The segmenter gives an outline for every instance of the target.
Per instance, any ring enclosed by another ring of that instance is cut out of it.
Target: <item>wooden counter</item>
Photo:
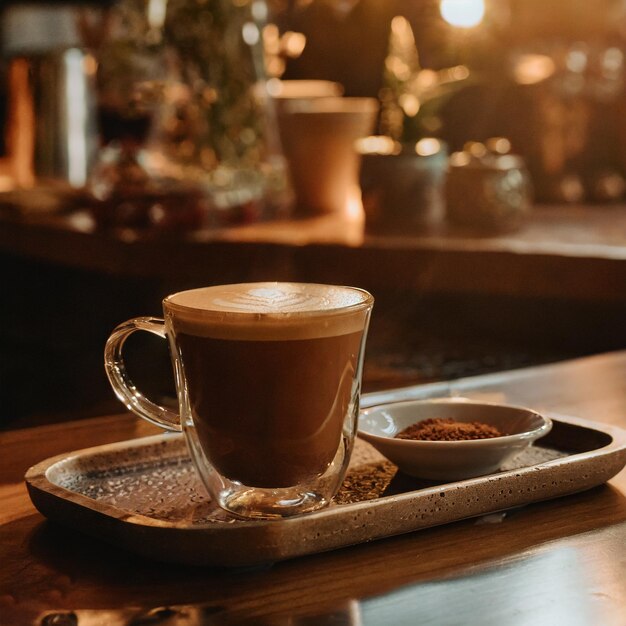
[[[371,288],[406,289],[422,293],[468,293],[626,302],[626,205],[607,206],[536,207],[526,225],[519,232],[493,237],[470,237],[450,232],[418,234],[402,237],[366,236],[360,216],[329,216],[242,226],[220,231],[199,232],[176,238],[138,237],[132,232],[96,233],[91,219],[84,212],[65,216],[5,213],[0,216],[0,252],[75,268],[119,276],[157,279],[176,289],[192,285],[245,280],[293,280],[348,283]]]
[[[471,519],[384,540],[250,570],[220,570],[155,563],[46,521],[30,504],[22,478],[28,466],[45,458],[80,448],[152,434],[157,429],[132,416],[120,415],[0,433],[0,447],[11,452],[0,457],[0,623],[7,626],[40,624],[175,625],[192,624],[285,626],[291,624],[387,626],[394,624],[459,624],[489,626],[512,624],[575,624],[579,626],[623,626],[626,607],[626,472],[622,471],[606,485],[578,494],[527,506],[499,516]],[[541,411],[560,412],[626,428],[626,352],[408,390],[405,397],[459,395],[527,405]]]

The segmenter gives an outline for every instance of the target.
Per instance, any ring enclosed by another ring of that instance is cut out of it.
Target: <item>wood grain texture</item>
[[[189,615],[203,611],[206,624],[324,624],[334,614],[336,623],[504,624],[515,623],[623,626],[626,607],[626,472],[621,472],[607,484],[587,492],[518,509],[499,520],[468,520],[364,545],[288,561],[266,569],[231,571],[160,565],[44,521],[31,506],[19,478],[32,462],[69,450],[155,432],[129,416],[114,416],[0,434],[1,454],[0,519],[0,624],[28,624],[49,610],[75,611],[84,623],[97,616],[111,625],[120,615],[135,616],[160,606],[186,607]],[[562,412],[626,427],[626,353],[615,353],[544,367],[461,381],[438,387],[438,393],[486,397]],[[401,621],[408,615],[419,621]]]

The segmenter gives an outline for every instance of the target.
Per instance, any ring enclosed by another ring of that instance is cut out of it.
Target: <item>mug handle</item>
[[[138,317],[127,321],[116,327],[106,343],[104,357],[106,374],[117,397],[131,411],[146,420],[169,431],[181,431],[180,417],[177,413],[150,401],[138,390],[128,375],[122,355],[122,348],[127,338],[133,333],[140,330],[149,332],[162,338],[166,338],[164,320],[160,318],[144,317]]]

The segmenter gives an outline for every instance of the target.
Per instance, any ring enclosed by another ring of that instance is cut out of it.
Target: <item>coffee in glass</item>
[[[168,338],[174,363],[182,428],[197,469],[209,493],[225,509],[243,517],[282,517],[316,509],[328,503],[338,488],[347,468],[355,434],[365,338],[373,300],[370,294],[357,288],[295,283],[250,283],[197,289],[170,295],[163,302],[165,320],[138,318],[116,328],[107,345],[106,368],[114,390],[132,411],[169,429],[180,429],[177,415],[146,400],[127,378],[121,354],[122,343],[130,333],[141,328]]]

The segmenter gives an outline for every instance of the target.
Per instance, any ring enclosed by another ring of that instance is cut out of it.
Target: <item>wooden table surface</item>
[[[402,536],[255,569],[230,571],[165,565],[140,558],[45,521],[29,501],[22,479],[25,469],[44,458],[71,450],[155,433],[154,428],[129,415],[117,415],[0,433],[0,624],[8,626],[27,624],[66,624],[118,626],[124,624],[170,624],[349,625],[457,624],[623,626],[626,622],[626,470],[607,484],[583,493],[525,507],[501,517],[468,520]],[[528,405],[542,411],[559,412],[626,427],[626,351],[551,365],[405,390],[403,397],[459,395]],[[385,392],[365,397],[367,405],[386,399]],[[71,616],[42,619],[54,612]]]

